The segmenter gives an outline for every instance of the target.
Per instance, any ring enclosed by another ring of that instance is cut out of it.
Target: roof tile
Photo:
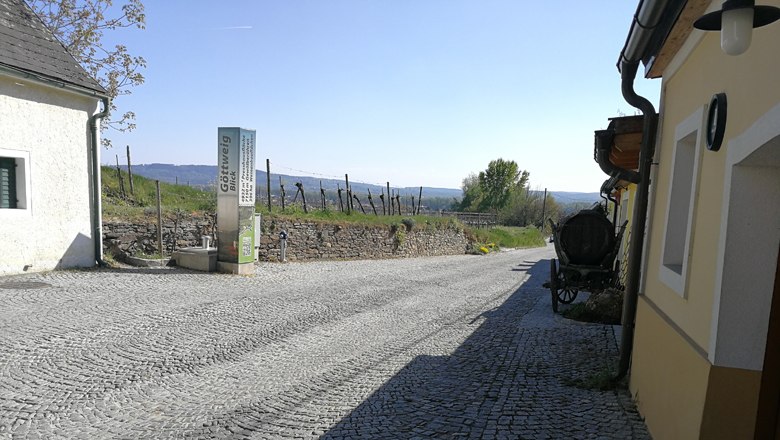
[[[104,94],[106,90],[93,78],[86,71],[53,34],[22,0],[0,0],[0,64],[74,85]]]

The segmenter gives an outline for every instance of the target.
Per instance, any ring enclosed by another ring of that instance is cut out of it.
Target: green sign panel
[[[217,214],[218,260],[230,263],[252,263],[254,259],[254,246],[255,164],[255,131],[234,127],[219,127],[218,132],[218,165],[217,188]]]

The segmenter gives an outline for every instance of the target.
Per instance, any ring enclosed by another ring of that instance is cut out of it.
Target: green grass
[[[127,173],[122,173],[125,190],[125,196],[121,192],[115,167],[101,167],[103,214],[108,220],[114,218],[127,220],[152,217],[156,216],[157,197],[156,192],[156,181],[140,176],[133,175],[134,187],[133,194],[130,194],[130,188]],[[161,182],[160,186],[162,211],[165,215],[180,211],[189,213],[216,212],[216,194],[212,192],[207,192],[184,185],[178,185]]]
[[[403,239],[403,232],[413,230],[440,229],[452,229],[465,232],[474,244],[475,251],[484,248],[490,251],[503,247],[508,248],[522,248],[541,247],[545,245],[545,241],[540,231],[533,227],[496,227],[489,229],[465,228],[461,222],[456,219],[448,217],[438,217],[399,215],[391,216],[364,214],[357,210],[348,214],[337,209],[310,209],[308,214],[298,205],[289,206],[283,211],[276,205],[269,214],[266,204],[258,204],[255,209],[267,217],[291,220],[304,220],[340,224],[384,225],[399,231],[399,240]],[[102,170],[103,210],[104,218],[131,221],[156,217],[156,181],[140,176],[134,176],[134,194],[130,194],[126,171],[122,173],[126,194],[122,196],[115,168],[104,166]],[[216,192],[204,191],[186,186],[160,182],[163,215],[167,218],[176,213],[216,213]],[[369,205],[363,208],[370,209]]]
[[[472,237],[473,241],[478,244],[477,248],[481,247],[487,244],[493,243],[500,247],[509,248],[526,248],[541,247],[545,246],[545,241],[540,230],[534,227],[520,227],[498,226],[493,228],[485,229],[469,228],[468,232]]]
[[[296,205],[286,207],[284,211],[275,206],[270,215],[266,207],[257,206],[257,210],[265,216],[289,220],[309,220],[330,223],[377,225],[395,226],[404,225],[406,229],[412,230],[419,229],[463,229],[463,225],[456,219],[445,217],[440,217],[397,215],[391,216],[367,214],[357,211],[348,213],[330,209],[323,210],[317,209],[310,209],[308,213],[304,213],[302,208]]]
[[[626,388],[625,380],[615,380],[615,374],[611,368],[607,366],[601,370],[591,374],[583,378],[564,378],[563,380],[564,384],[578,388],[588,390],[606,391],[621,388]]]

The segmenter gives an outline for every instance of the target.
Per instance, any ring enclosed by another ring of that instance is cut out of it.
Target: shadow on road
[[[549,276],[549,260],[542,260],[535,263],[524,262],[511,269],[528,271],[529,278],[498,308],[483,313],[472,322],[485,320],[450,356],[418,356],[328,431],[322,438],[490,438],[494,435],[500,438],[589,438],[640,438],[647,434],[625,390],[595,391],[572,385],[577,381],[606,371],[606,366],[612,364],[617,354],[611,326],[573,322],[552,313],[548,302],[549,292],[541,286]]]

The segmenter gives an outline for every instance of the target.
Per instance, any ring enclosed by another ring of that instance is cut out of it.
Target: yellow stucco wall
[[[701,425],[700,438],[705,439],[748,439],[753,438],[756,418],[758,407],[758,402],[755,398],[759,391],[761,376],[759,372],[747,370],[714,366],[710,369],[706,399]]]
[[[743,132],[757,119],[780,101],[778,74],[780,70],[780,57],[776,56],[780,35],[780,23],[755,30],[752,46],[747,53],[736,57],[727,56],[720,50],[718,33],[710,33],[705,36],[678,71],[663,79],[660,137],[656,159],[660,163],[654,189],[655,203],[651,212],[646,289],[644,293],[701,347],[708,348],[710,337],[720,223],[724,186],[725,162],[728,139]],[[728,120],[723,146],[718,153],[709,152],[702,146],[698,182],[698,195],[694,208],[693,234],[685,296],[680,296],[658,278],[664,239],[675,132],[677,126],[696,111],[709,103],[712,95],[724,91],[728,98]],[[766,2],[780,7],[780,0]]]
[[[780,102],[780,59],[777,55],[780,44],[780,22],[754,31],[752,44],[747,53],[734,58],[721,52],[718,33],[707,33],[675,72],[664,72],[659,140],[655,158],[659,165],[653,188],[654,202],[650,208],[644,297],[639,304],[630,386],[654,438],[751,438],[760,372],[712,367],[707,358],[710,342],[716,284],[721,221],[728,141],[748,129],[755,121]],[[718,152],[709,152],[702,144],[699,159],[699,173],[693,213],[692,234],[684,296],[680,295],[661,281],[660,270],[664,239],[676,128],[698,110],[708,105],[712,95],[725,92],[728,100],[728,120],[722,149]],[[763,3],[780,7],[780,0],[770,0]]]
[[[632,360],[631,381],[630,387],[635,398],[640,412],[645,419],[652,436],[658,439],[698,439],[705,399],[710,365],[708,361],[699,354],[671,327],[657,314],[645,300],[640,299],[637,312],[634,355]]]

